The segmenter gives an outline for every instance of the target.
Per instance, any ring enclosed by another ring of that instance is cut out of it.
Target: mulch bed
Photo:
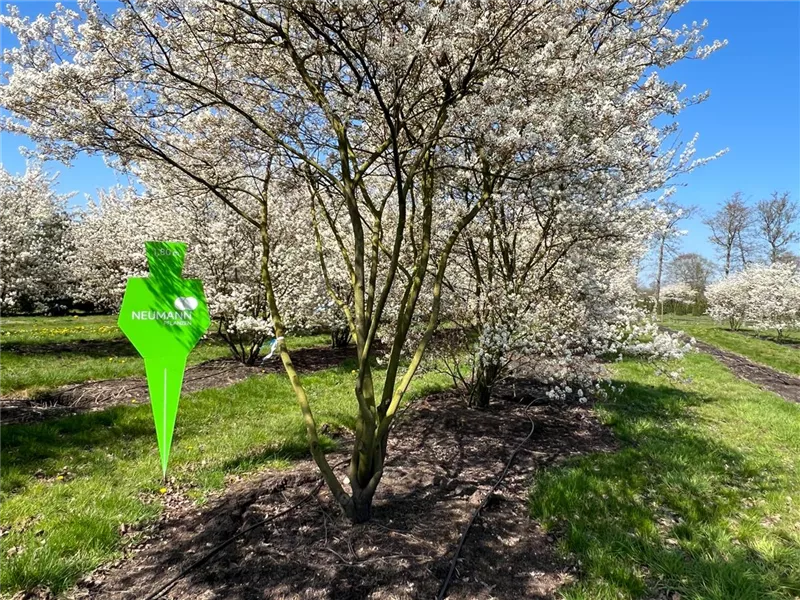
[[[527,398],[501,398],[485,411],[467,409],[464,398],[450,392],[432,395],[415,402],[401,417],[390,440],[388,465],[375,499],[372,522],[354,526],[342,517],[325,487],[318,491],[308,502],[283,517],[247,533],[197,569],[192,570],[162,597],[175,600],[246,599],[291,599],[370,600],[434,598],[449,569],[451,557],[463,529],[475,509],[497,479],[513,451],[535,423],[533,435],[517,455],[509,473],[470,532],[447,598],[466,600],[554,598],[560,587],[574,578],[577,567],[556,556],[553,539],[527,516],[527,489],[536,471],[572,456],[616,449],[611,432],[596,421],[589,403],[547,403],[527,405],[539,393],[530,392]],[[293,505],[314,490],[319,480],[314,464],[303,460],[290,471],[273,471],[238,480],[200,509],[176,490],[168,492],[163,518],[144,532],[146,540],[130,547],[126,558],[87,577],[70,593],[71,598],[143,599],[218,544],[250,526]],[[347,462],[349,440],[342,439],[342,451],[330,455],[331,464]]]
[[[121,404],[130,404],[133,399],[144,404],[149,402],[146,379],[141,377],[97,381],[63,386],[32,398],[0,398],[0,424],[40,421],[81,413],[102,410]],[[279,357],[273,357],[266,364],[251,367],[230,359],[213,360],[188,368],[185,373],[182,393],[189,393],[212,387],[216,388],[229,386],[253,376],[268,373],[285,373]],[[337,366],[347,359],[356,357],[354,347],[335,349],[327,347],[292,350],[292,359],[299,372],[311,372]]]
[[[762,388],[780,395],[787,400],[800,403],[800,378],[785,374],[773,369],[753,362],[746,358],[696,340],[696,348],[713,356],[726,366],[736,375],[757,385]]]

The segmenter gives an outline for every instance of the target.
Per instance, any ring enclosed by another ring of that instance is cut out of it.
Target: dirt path
[[[0,398],[0,424],[40,421],[85,412],[103,410],[115,405],[130,404],[132,400],[145,404],[149,402],[146,379],[141,377],[97,381],[63,386],[32,399],[20,398]],[[230,359],[213,360],[186,369],[182,392],[187,393],[213,387],[217,388],[231,385],[253,376],[268,373],[284,373],[280,359],[274,357],[266,365],[250,367]],[[300,349],[292,352],[292,359],[297,369],[302,372],[310,372],[337,366],[348,358],[354,358],[354,348],[333,349],[326,347]]]
[[[698,349],[712,355],[725,365],[740,378],[747,380],[767,390],[774,392],[787,400],[800,403],[800,378],[785,374],[765,366],[760,365],[741,356],[697,340],[696,345]]]
[[[499,475],[514,448],[531,431],[524,404],[506,399],[481,412],[467,409],[463,400],[449,392],[423,398],[404,414],[390,444],[390,459],[375,501],[373,521],[356,527],[343,520],[325,488],[298,510],[246,534],[202,566],[192,571],[164,596],[173,600],[248,599],[297,599],[362,600],[434,598],[448,570],[450,558],[466,521]],[[527,515],[527,496],[530,479],[537,470],[574,455],[615,449],[612,435],[594,419],[589,404],[545,404],[528,409],[535,422],[534,435],[518,455],[506,479],[471,531],[447,598],[467,600],[553,598],[558,588],[573,578],[575,567],[556,558],[552,541]],[[128,558],[115,566],[97,571],[72,590],[71,598],[142,599],[217,544],[267,516],[280,512],[308,494],[318,482],[316,470],[310,462],[302,462],[289,472],[273,472],[237,482],[202,509],[176,497],[160,522],[147,533],[149,539],[130,551]]]

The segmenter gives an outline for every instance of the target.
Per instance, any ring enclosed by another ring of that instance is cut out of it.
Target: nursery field
[[[582,578],[564,592],[564,598],[590,600],[625,598],[685,598],[709,600],[794,599],[800,594],[800,407],[737,378],[707,354],[691,354],[681,362],[691,383],[678,383],[655,376],[649,366],[630,360],[615,366],[616,382],[625,386],[624,391],[597,408],[602,421],[612,428],[622,447],[616,452],[580,458],[536,477],[531,486],[530,513],[557,538],[559,551],[572,555],[581,564]]]
[[[3,354],[0,390],[3,395],[34,396],[62,385],[145,374],[142,360],[117,327],[116,316],[73,316],[69,317],[14,317],[3,320],[0,336]],[[189,356],[190,364],[227,356],[229,352],[223,343],[216,341],[202,341]]]
[[[0,382],[0,394],[17,397],[35,397],[63,385],[92,381],[144,375],[144,362],[116,325],[117,317],[109,315],[87,316],[43,317],[14,317],[3,319],[0,325],[0,347],[3,351]],[[196,346],[189,355],[187,366],[230,356],[230,351],[223,341],[210,335]],[[295,347],[302,347],[326,344],[326,336],[309,336],[294,339]]]
[[[507,563],[536,574],[544,597],[573,599],[650,598],[718,599],[793,598],[800,594],[800,407],[735,376],[708,354],[692,354],[669,368],[683,369],[681,382],[654,374],[653,366],[631,359],[612,366],[616,389],[607,401],[584,406],[569,401],[539,408],[534,414],[537,434],[529,441],[531,454],[518,460],[519,493],[505,492],[520,507],[527,505],[528,523],[491,504],[482,519],[536,549],[500,557],[481,532],[467,542],[462,575],[453,582],[453,597],[472,597],[468,570],[508,582],[510,576],[485,565]],[[175,567],[154,550],[178,534],[167,525],[176,514],[191,515],[197,531],[180,539],[182,554],[198,556],[215,540],[210,515],[240,497],[244,488],[253,503],[259,473],[294,473],[309,457],[302,421],[287,378],[279,373],[262,373],[225,387],[183,394],[167,482],[161,481],[150,406],[113,406],[101,411],[32,423],[2,425],[1,585],[4,598],[26,589],[32,598],[89,592],[91,597],[114,597],[114,591],[132,584],[123,575],[133,566],[150,574],[136,593],[143,596]],[[127,350],[110,317],[10,319],[3,325],[2,377],[10,357],[19,381],[43,382],[36,370],[59,349],[73,346],[72,365],[82,362],[93,378],[141,375],[141,363]],[[322,443],[327,451],[345,450],[354,424],[354,358],[303,375],[323,432]],[[337,519],[315,521],[314,514],[331,510],[322,500],[304,513],[311,521],[299,529],[325,526],[325,553],[319,538],[303,550],[304,561],[338,561],[327,569],[353,586],[396,591],[396,581],[378,569],[366,584],[362,570],[339,564],[333,542],[350,536],[350,545],[394,527],[378,517],[377,525],[353,528]],[[457,491],[474,483],[467,473],[478,468],[481,454],[461,456],[466,469],[449,484],[446,479],[419,485],[443,495],[423,511],[445,517],[442,526],[457,534],[466,518]],[[251,555],[263,538],[245,537],[212,576],[189,579],[171,598],[199,597],[210,590],[218,593],[241,578],[233,565]],[[448,379],[430,371],[417,380],[411,396],[428,399],[422,413],[408,418],[423,423],[428,412],[463,413],[457,393],[437,401]],[[800,354],[793,346],[718,329],[703,320],[680,323],[696,338],[732,335],[739,353],[777,345],[788,364]],[[419,559],[430,568],[412,577],[419,590],[435,589],[453,543],[430,551]],[[511,439],[494,438],[496,430],[460,430],[463,417],[448,417],[451,429],[438,431],[446,440],[471,437],[510,453]],[[421,470],[429,457],[412,445],[391,469],[383,503],[400,503],[391,471],[410,459]],[[492,419],[508,420],[503,429],[525,431],[525,419],[508,399],[497,399]],[[193,358],[194,363],[225,356],[225,347],[210,341]],[[322,353],[325,337],[298,338],[290,341],[294,348],[317,346]],[[416,541],[436,534],[410,522],[404,535]],[[525,589],[498,583],[499,598],[520,598]],[[384,553],[411,552],[386,543]],[[281,543],[279,523],[272,530],[275,544]],[[134,558],[132,548],[144,548],[144,558]],[[83,345],[97,345],[91,352],[79,352]],[[319,583],[335,590],[333,579]]]
[[[9,5],[2,16],[4,75],[0,84],[4,152],[0,175],[0,574],[0,600],[800,600],[800,212],[795,141],[785,124],[798,101],[797,94],[744,94],[795,72],[796,15],[768,2],[756,11],[691,2],[353,2],[102,2],[52,2]],[[734,332],[718,322],[752,325]],[[768,145],[751,132],[770,132]]]
[[[42,588],[61,593],[88,571],[120,555],[121,548],[137,539],[136,530],[154,521],[168,503],[176,499],[202,503],[207,493],[224,487],[226,480],[264,467],[288,469],[292,460],[308,454],[303,424],[287,377],[266,373],[222,389],[211,388],[182,397],[176,437],[171,454],[168,484],[162,483],[150,406],[116,406],[103,411],[33,424],[3,425],[2,430],[2,504],[0,524],[0,556],[4,557],[0,577],[3,591]],[[2,376],[5,386],[6,368],[13,373],[9,389],[28,389],[35,385],[144,374],[143,364],[109,317],[13,318],[3,323]],[[352,360],[303,378],[309,392],[314,398],[319,421],[333,431],[354,426],[354,411],[350,399],[354,380]],[[225,346],[212,341],[200,346],[189,359],[195,363],[228,355]],[[446,382],[440,375],[419,378],[412,395],[440,389]],[[295,337],[287,342],[295,349],[325,344],[326,336]],[[321,436],[326,449],[335,445],[329,436]],[[66,346],[75,349],[69,357],[60,356]],[[43,364],[49,373],[40,373]]]
[[[788,331],[780,339],[775,331],[757,331],[746,328],[734,331],[717,323],[705,316],[701,317],[666,315],[662,324],[673,329],[683,331],[698,340],[719,348],[745,357],[755,362],[792,375],[800,375],[800,331]]]

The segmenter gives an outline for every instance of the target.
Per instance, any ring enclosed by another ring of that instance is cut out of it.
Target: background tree
[[[747,266],[752,248],[751,229],[753,222],[753,215],[752,210],[746,203],[741,193],[737,192],[721,204],[718,210],[704,219],[704,223],[712,230],[709,239],[717,248],[723,263],[723,272],[726,277],[736,268],[737,263],[741,269]]]
[[[761,241],[766,244],[769,263],[773,264],[787,258],[787,253],[790,245],[800,240],[800,234],[796,229],[800,215],[800,205],[796,202],[791,201],[789,193],[785,192],[780,195],[777,191],[772,193],[770,198],[761,200],[757,203],[755,211],[755,223]]]
[[[228,343],[234,357],[247,364],[255,364],[262,347],[273,333],[260,274],[262,248],[258,230],[241,219],[213,196],[191,187],[172,193],[154,186],[150,193],[142,194],[132,188],[99,190],[97,200],[87,199],[86,208],[79,211],[69,235],[81,260],[72,263],[75,298],[104,311],[117,311],[128,278],[148,274],[143,242],[152,239],[179,239],[189,244],[185,271],[187,276],[202,279],[217,334]],[[306,213],[295,214],[282,210],[273,217],[273,233],[270,260],[276,278],[275,289],[277,301],[283,307],[288,331],[339,331],[344,321],[343,315],[328,296],[315,254],[311,224]],[[302,262],[304,269],[294,268]]]
[[[770,265],[755,265],[746,271],[745,275],[749,282],[748,289],[750,296],[750,313],[749,317],[754,328],[761,331],[770,330],[775,330],[779,339],[783,337],[786,331],[800,327],[800,273],[793,265],[781,263]]]
[[[686,305],[697,306],[699,296],[698,292],[685,282],[679,282],[664,286],[662,290],[661,315],[662,321],[666,304],[671,304],[676,313],[676,307]]]
[[[714,272],[714,265],[711,261],[696,253],[685,253],[677,256],[667,264],[667,280],[671,285],[686,284],[694,293],[693,312],[699,315],[702,311],[706,289]]]
[[[729,328],[734,331],[739,330],[750,316],[751,300],[749,289],[750,283],[742,271],[730,275],[709,285],[706,295],[708,306],[708,313],[715,321],[727,323]]]
[[[656,268],[654,287],[654,304],[653,309],[655,313],[661,301],[661,292],[666,259],[677,255],[679,246],[678,241],[686,232],[679,227],[679,223],[691,217],[697,210],[695,206],[684,207],[674,202],[667,200],[662,204],[662,211],[660,217],[659,226],[654,236]]]
[[[54,189],[57,175],[48,175],[38,163],[28,164],[24,174],[14,176],[0,166],[0,307],[10,312],[46,312],[50,314],[62,314],[68,309],[73,278],[69,267],[73,263],[69,232],[71,222],[66,203],[72,195],[57,194]]]
[[[671,260],[667,267],[667,278],[670,284],[674,284],[685,283],[698,294],[703,295],[714,272],[714,265],[711,261],[696,253],[683,253]]]
[[[709,315],[717,321],[727,321],[730,328],[736,330],[747,324],[759,330],[776,330],[779,339],[784,336],[785,330],[800,327],[800,273],[794,265],[781,263],[770,265],[755,265],[712,284],[708,290]]]

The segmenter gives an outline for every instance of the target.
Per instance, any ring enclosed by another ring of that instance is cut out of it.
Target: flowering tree
[[[59,195],[53,189],[57,176],[47,176],[40,164],[31,164],[24,174],[14,176],[0,166],[0,307],[10,311],[33,312],[46,311],[57,314],[67,309],[72,278],[69,270],[71,251],[69,236],[70,219],[66,206],[70,195]]]
[[[254,365],[259,356],[261,348],[274,332],[267,306],[266,294],[260,279],[259,264],[262,254],[260,241],[257,230],[231,213],[223,204],[210,198],[202,198],[199,203],[195,198],[190,213],[191,223],[183,229],[183,236],[195,249],[187,261],[187,273],[202,279],[207,296],[210,314],[217,324],[217,332],[227,343],[235,357],[246,364]],[[173,195],[169,200],[176,205],[176,199]]]
[[[708,289],[709,315],[717,321],[727,321],[730,327],[735,330],[747,323],[760,330],[775,329],[781,338],[786,330],[800,326],[800,276],[796,265],[777,263],[769,266],[755,265],[711,285]]]
[[[796,328],[800,326],[800,274],[794,265],[779,263],[768,266],[753,266],[747,272],[747,277],[750,281],[751,308],[750,315],[754,327],[759,330],[776,330],[779,338],[783,337],[785,330]]]
[[[446,341],[451,374],[465,383],[476,406],[487,406],[493,387],[506,376],[532,375],[551,384],[550,395],[561,396],[574,390],[580,395],[601,376],[595,359],[602,354],[623,352],[634,347],[637,354],[649,353],[654,359],[678,356],[682,348],[669,335],[660,334],[637,305],[635,267],[638,258],[644,254],[655,221],[651,204],[626,196],[598,208],[615,217],[602,219],[585,205],[586,197],[596,197],[593,189],[562,187],[528,191],[520,203],[492,199],[487,218],[472,224],[462,239],[447,282],[453,298],[447,314],[468,333],[465,342],[468,369],[464,369],[464,348],[455,347],[449,335]],[[639,339],[646,336],[652,340],[649,349]]]
[[[749,311],[751,301],[749,289],[750,283],[744,273],[740,272],[729,276],[712,284],[707,288],[706,295],[708,306],[708,313],[714,320],[727,323],[731,330],[739,330],[750,315]]]
[[[540,177],[559,162],[545,160],[543,169],[535,168],[538,158],[556,157],[571,163],[580,161],[587,148],[612,165],[632,151],[647,173],[671,156],[657,152],[665,134],[649,126],[647,115],[674,114],[689,102],[653,71],[693,54],[702,57],[719,45],[698,48],[701,27],[668,28],[667,23],[681,2],[648,0],[629,4],[587,0],[539,5],[522,2],[444,2],[339,3],[318,0],[300,4],[283,0],[126,0],[112,17],[87,1],[82,15],[62,9],[31,24],[14,12],[1,19],[20,40],[20,47],[5,52],[4,60],[14,71],[0,91],[0,104],[13,114],[4,127],[30,135],[44,153],[67,160],[82,150],[104,153],[142,174],[144,181],[161,177],[202,187],[259,232],[262,250],[260,272],[275,333],[282,338],[286,328],[271,262],[275,211],[315,211],[318,257],[335,259],[347,276],[347,296],[337,293],[331,277],[325,276],[327,290],[343,313],[356,342],[358,364],[355,393],[358,415],[350,469],[344,481],[336,476],[322,451],[311,404],[285,343],[278,348],[303,415],[311,452],[336,500],[354,521],[366,520],[385,465],[389,433],[396,413],[439,322],[444,278],[457,240],[493,197],[510,155],[534,163],[526,177]],[[388,346],[384,387],[374,385],[372,367],[379,327],[384,329]],[[481,173],[481,187],[455,202],[451,196],[460,187],[446,173]],[[302,180],[316,192],[291,206],[281,205],[282,191]],[[612,143],[597,130],[615,122],[630,143]],[[562,126],[565,117],[586,125],[583,130]],[[409,345],[413,325],[421,331]]]
[[[150,239],[179,239],[189,243],[186,274],[203,280],[211,314],[217,326],[217,332],[228,344],[236,358],[247,364],[254,364],[264,343],[273,333],[266,303],[266,296],[260,277],[261,245],[257,229],[240,219],[213,197],[184,189],[179,193],[167,193],[163,187],[153,187],[149,194],[140,194],[131,188],[100,191],[98,201],[89,200],[71,231],[74,246],[82,259],[73,266],[77,297],[105,310],[118,310],[128,277],[145,276],[147,269],[143,243]],[[309,240],[310,224],[304,229],[300,218],[282,227],[283,235],[275,237],[277,246],[273,254],[274,270],[278,276],[277,295],[291,309],[287,310],[292,327],[301,329],[326,327],[333,318],[320,308],[327,298],[314,257],[313,243]],[[289,280],[282,276],[295,273],[286,268],[292,257],[304,256],[309,268],[302,272],[302,280]]]
[[[464,378],[476,406],[486,406],[495,383],[509,374],[532,369],[544,374],[546,367],[564,373],[611,349],[620,350],[646,329],[652,333],[636,303],[632,270],[644,253],[648,236],[655,235],[655,224],[674,218],[675,206],[667,204],[668,193],[654,203],[646,198],[676,176],[704,164],[708,159],[694,160],[694,139],[678,154],[672,140],[673,126],[660,129],[651,124],[665,104],[681,105],[676,88],[666,88],[655,78],[646,94],[662,97],[655,105],[643,102],[637,91],[628,90],[621,99],[617,90],[590,76],[579,85],[558,90],[559,116],[548,115],[548,140],[561,142],[560,152],[541,152],[539,139],[518,135],[513,120],[486,131],[479,130],[485,108],[473,104],[464,120],[468,127],[481,132],[450,155],[454,167],[442,165],[449,179],[449,197],[468,206],[479,193],[490,196],[485,210],[462,232],[445,283],[454,298],[447,315],[468,333],[461,341],[471,347],[469,377]],[[532,116],[529,101],[540,81],[522,79],[513,93],[507,91],[503,98],[505,108],[516,116],[522,114],[534,121],[545,116]],[[448,337],[448,350],[452,355],[451,374],[461,379],[463,357]],[[457,167],[468,156],[478,157],[474,168],[466,171]],[[605,150],[597,153],[597,140],[603,140]],[[567,388],[565,374],[554,378]],[[605,104],[598,101],[598,95],[609,100]]]
[[[259,229],[229,209],[204,187],[180,177],[176,178],[146,165],[137,172],[154,197],[149,203],[159,202],[165,214],[179,210],[186,214],[178,230],[198,249],[187,261],[187,268],[207,282],[210,308],[213,316],[221,321],[220,334],[240,349],[234,354],[249,357],[244,361],[252,363],[258,355],[259,343],[273,333],[265,289],[260,271],[264,253]],[[330,331],[334,348],[349,344],[350,332],[343,312],[329,295],[320,265],[312,215],[308,210],[297,212],[297,206],[311,206],[312,192],[302,179],[281,179],[270,173],[270,180],[275,186],[269,218],[268,263],[276,302],[287,332]],[[334,260],[324,271],[337,294],[347,298],[348,276]],[[243,198],[238,206],[249,214],[258,214],[258,204]],[[325,253],[331,253],[333,241],[323,229]]]
[[[689,284],[683,281],[664,286],[661,291],[661,317],[663,321],[664,307],[666,303],[672,303],[673,307],[678,304],[683,305],[694,305],[698,300],[700,293]]]
[[[128,277],[145,276],[148,271],[143,242],[154,239],[177,239],[188,242],[190,249],[187,259],[186,275],[203,279],[211,315],[217,325],[218,333],[228,344],[235,358],[250,365],[254,363],[261,347],[271,334],[271,324],[265,316],[265,298],[258,274],[260,244],[252,232],[243,229],[237,219],[232,219],[227,210],[221,211],[205,202],[184,203],[175,198],[155,198],[140,194],[130,188],[115,188],[108,191],[100,190],[97,202],[89,199],[71,231],[73,244],[81,260],[74,262],[75,293],[78,298],[104,310],[118,310]]]
[[[662,290],[662,298],[665,302],[669,301],[682,304],[691,304],[695,302],[698,292],[691,287],[688,283],[684,282],[677,283],[665,286]]]
[[[87,197],[86,207],[77,211],[70,235],[76,254],[81,259],[74,262],[72,269],[75,285],[74,293],[77,299],[90,304],[101,311],[118,310],[128,277],[146,277],[148,270],[144,249],[144,241],[156,239],[176,239],[176,232],[180,229],[177,214],[160,210],[130,188],[115,187],[108,190],[98,190],[97,200]]]

